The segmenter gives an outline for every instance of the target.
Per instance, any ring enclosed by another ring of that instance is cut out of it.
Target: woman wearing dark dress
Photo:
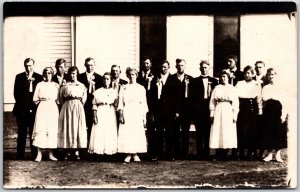
[[[254,158],[256,154],[257,145],[258,141],[257,132],[257,122],[259,110],[261,114],[261,109],[259,104],[261,99],[261,86],[253,79],[254,73],[255,75],[254,69],[250,66],[246,66],[243,71],[245,80],[238,81],[236,88],[238,93],[239,101],[239,112],[237,122],[238,147],[239,153],[239,158],[244,159],[250,160]]]
[[[286,141],[287,139],[287,133],[285,128],[284,130],[283,122],[286,121],[287,114],[285,110],[285,103],[284,105],[285,97],[285,93],[282,88],[277,85],[276,78],[277,72],[272,68],[267,69],[267,77],[270,83],[263,87],[262,94],[263,108],[262,121],[263,125],[262,134],[262,148],[268,150],[268,154],[263,160],[267,162],[274,159],[274,151],[275,153],[275,160],[279,162],[283,162],[282,158],[280,153],[282,149],[287,147]]]

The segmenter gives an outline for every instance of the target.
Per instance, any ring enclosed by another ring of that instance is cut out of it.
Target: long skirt
[[[87,148],[87,130],[86,125],[85,114],[83,106],[80,100],[79,100],[73,99],[75,100],[71,100],[65,101],[60,112],[59,119],[58,143],[58,148]]]
[[[281,103],[277,100],[270,99],[270,100],[265,101],[263,104],[262,127],[261,136],[262,140],[261,143],[261,147],[264,149],[274,149],[278,150],[287,147],[287,133],[286,126],[283,126],[281,120],[282,111],[282,107]]]
[[[58,118],[59,116],[58,107],[55,101],[53,100],[49,100],[47,101],[41,101],[38,106],[36,114],[35,120],[32,137],[33,141],[33,145],[40,148],[57,148],[57,144],[58,122]]]
[[[238,144],[238,148],[245,149],[255,149],[259,146],[257,145],[258,139],[257,133],[258,117],[258,105],[256,99],[251,99],[239,98],[240,108],[237,121],[237,126]]]
[[[111,155],[117,153],[117,125],[116,112],[113,106],[111,105],[101,105],[103,106],[98,106],[97,111],[98,124],[93,124],[90,137],[89,148],[88,152],[90,153],[101,154],[106,154]]]
[[[129,105],[125,106],[123,111],[125,122],[125,124],[120,124],[119,128],[118,139],[118,152],[121,153],[146,153],[147,151],[147,143],[145,131],[143,123],[143,115],[139,108],[133,105]]]
[[[216,105],[214,116],[214,120],[211,128],[209,146],[211,148],[215,149],[220,148],[222,149],[237,148],[237,134],[236,125],[233,121],[233,111],[231,103],[227,102],[221,102]]]

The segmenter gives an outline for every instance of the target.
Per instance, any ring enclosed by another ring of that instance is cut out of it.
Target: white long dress
[[[233,123],[233,119],[237,120],[237,116],[239,109],[239,102],[238,97],[236,92],[236,88],[229,84],[227,85],[220,85],[216,86],[212,93],[210,104],[211,117],[214,117],[213,123],[211,127],[210,138],[209,144],[210,148],[221,148],[226,149],[233,148],[237,148],[237,134],[236,123]]]
[[[34,93],[33,100],[34,102],[39,103],[36,114],[35,120],[32,137],[33,141],[33,145],[40,148],[57,148],[58,119],[59,115],[58,107],[56,102],[58,98],[59,85],[54,82],[43,82],[38,83]],[[47,101],[40,101],[40,98],[47,98]]]
[[[69,82],[61,86],[60,93],[60,101],[63,105],[59,117],[59,121],[58,142],[58,148],[87,148],[87,134],[85,114],[83,104],[85,103],[87,96],[87,91],[84,85],[78,81],[73,83]],[[82,99],[75,99],[76,97]]]
[[[107,88],[100,88],[93,93],[94,97],[92,102],[93,104],[93,109],[97,109],[97,114],[98,122],[97,124],[93,123],[90,139],[89,148],[89,153],[104,154],[111,155],[117,153],[117,125],[116,112],[115,108],[113,104],[117,100],[118,96],[117,91],[111,88],[105,89]]]
[[[127,84],[121,87],[119,95],[120,99],[119,100],[118,110],[123,110],[124,118],[125,122],[124,124],[120,124],[119,128],[118,139],[118,153],[143,153],[147,152],[147,143],[144,126],[143,120],[145,119],[148,108],[146,98],[146,91],[144,87],[136,83],[132,84]]]

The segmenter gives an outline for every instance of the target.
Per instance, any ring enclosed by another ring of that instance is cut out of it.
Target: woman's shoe
[[[272,154],[273,153],[269,153],[269,155],[263,159],[263,161],[268,162],[272,160],[273,159]]]
[[[127,155],[127,156],[124,161],[125,163],[129,163],[131,159],[131,155]]]
[[[280,154],[280,151],[277,151],[275,158],[277,162],[281,162],[282,164],[283,161]]]
[[[133,160],[134,158],[134,162],[140,162],[141,161],[139,157],[137,156],[139,155],[134,155]]]
[[[49,159],[52,161],[57,161],[57,157],[56,159],[53,155],[49,155]]]
[[[42,159],[42,154],[40,153],[39,152],[35,160],[36,162],[40,162]]]

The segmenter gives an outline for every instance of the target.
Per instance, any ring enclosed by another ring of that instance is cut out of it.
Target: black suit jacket
[[[137,80],[137,84],[138,83],[143,86],[146,90],[146,94],[148,107],[150,113],[153,113],[155,110],[155,100],[153,90],[153,85],[155,78],[155,76],[153,72],[151,70],[147,77],[152,77],[152,79],[150,83],[150,89],[148,89],[148,81],[147,79],[143,77],[142,72],[141,70],[138,74]]]
[[[172,94],[168,96],[170,99],[171,109],[172,115],[176,116],[175,115],[175,113],[179,113],[181,115],[189,116],[190,106],[190,105],[191,83],[193,78],[192,77],[192,76],[185,74],[185,78],[190,82],[187,84],[188,88],[188,96],[189,97],[185,98],[185,84],[184,79],[182,82],[178,79],[177,74],[173,74],[170,78],[170,83],[169,94]]]
[[[98,88],[103,87],[103,77],[100,75],[94,72],[94,78],[95,86],[95,90],[100,89]],[[78,80],[78,81],[85,85],[85,86],[88,90],[89,86],[89,85],[87,77],[85,72],[80,74],[79,73]],[[87,93],[87,99],[85,105],[84,105],[86,109],[90,110],[91,112],[92,110],[92,106],[93,94],[91,93]]]
[[[14,88],[14,95],[15,101],[16,101],[13,109],[13,113],[17,116],[27,114],[31,109],[34,113],[36,110],[36,106],[34,102],[33,101],[33,95],[37,84],[43,80],[43,78],[40,74],[33,72],[32,78],[34,78],[33,82],[32,80],[32,86],[33,90],[30,94],[29,91],[30,83],[27,79],[26,72],[22,72],[24,73],[17,74],[15,79]]]
[[[169,74],[164,85],[162,87],[160,98],[158,98],[158,87],[157,83],[161,77],[160,73],[159,75],[155,77],[152,83],[152,95],[155,106],[154,110],[156,115],[161,115],[166,116],[170,114],[171,110],[171,103],[170,103],[172,95],[170,87],[171,75],[172,74]]]
[[[192,83],[191,84],[191,108],[194,120],[197,116],[202,115],[208,115],[209,113],[209,109],[207,105],[210,99],[210,96],[206,99],[204,99],[204,92],[205,90],[203,82],[203,77],[201,76],[198,77],[193,79]],[[212,77],[208,77],[208,81],[210,85],[210,94],[211,96],[212,91],[218,83],[218,80]]]
[[[238,81],[244,80],[244,76],[243,72],[237,69],[233,74],[235,78],[233,80],[233,86],[235,86],[236,85]]]
[[[59,84],[58,77],[57,76],[59,75],[55,74],[52,78],[52,81],[57,83],[58,84]],[[66,82],[67,80],[67,73],[64,73],[64,76],[63,78]]]

